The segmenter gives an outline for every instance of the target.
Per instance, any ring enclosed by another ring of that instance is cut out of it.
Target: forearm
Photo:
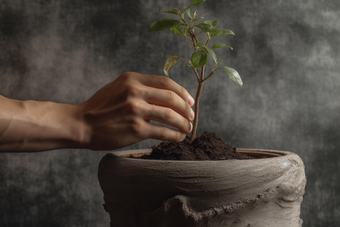
[[[83,134],[82,125],[79,119],[78,109],[76,105],[48,102],[30,101],[32,100],[23,101],[13,100],[0,96],[0,152],[29,152],[40,151],[63,148],[74,148],[79,147],[82,140]]]

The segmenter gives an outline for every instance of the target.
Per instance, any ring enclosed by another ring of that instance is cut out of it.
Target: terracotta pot
[[[104,193],[105,209],[109,212],[112,226],[117,227],[173,227],[177,226],[194,227],[215,227],[219,226],[248,227],[299,227],[303,225],[300,216],[300,206],[306,183],[306,179],[303,162],[296,154],[289,152],[265,150],[242,149],[237,151],[253,156],[266,158],[246,160],[200,161],[181,161],[147,160],[135,158],[128,158],[128,156],[137,157],[151,150],[132,150],[108,153],[100,162],[98,175],[100,184]]]

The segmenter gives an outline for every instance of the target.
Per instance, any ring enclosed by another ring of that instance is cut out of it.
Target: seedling
[[[218,69],[223,69],[230,78],[242,87],[243,83],[240,76],[236,70],[227,66],[217,66],[223,62],[223,59],[219,62],[213,49],[217,48],[226,47],[232,50],[234,49],[225,43],[216,43],[209,47],[208,44],[212,38],[227,35],[235,35],[231,30],[225,29],[217,29],[216,26],[220,23],[216,20],[212,21],[205,21],[195,25],[196,21],[203,19],[203,17],[197,17],[197,10],[191,15],[190,10],[193,6],[198,6],[207,0],[196,0],[188,7],[184,7],[184,12],[182,13],[179,9],[175,8],[171,10],[163,12],[179,16],[180,20],[171,19],[167,18],[153,23],[149,28],[149,32],[155,32],[167,29],[169,29],[176,35],[178,35],[190,41],[191,45],[194,50],[190,61],[177,55],[174,55],[168,58],[164,67],[164,73],[168,76],[171,69],[180,59],[184,60],[193,70],[197,78],[198,86],[195,101],[195,117],[193,123],[193,129],[190,138],[191,143],[195,139],[198,121],[199,105],[199,100],[204,82],[214,74]],[[213,68],[209,75],[205,78],[205,67],[208,62],[208,54],[212,57],[214,64]],[[201,33],[204,33],[207,41],[203,42],[198,39]],[[201,68],[200,77],[197,71],[197,68]],[[185,18],[186,14],[189,23]],[[197,28],[198,32],[194,33]]]

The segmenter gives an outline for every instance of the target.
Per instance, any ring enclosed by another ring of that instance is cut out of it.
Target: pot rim
[[[135,149],[131,150],[115,151],[108,153],[119,158],[129,160],[159,162],[165,162],[163,161],[170,162],[187,162],[191,163],[196,162],[208,162],[206,161],[213,162],[234,161],[245,161],[264,160],[269,158],[256,158],[257,154],[263,155],[270,156],[269,159],[274,159],[281,158],[283,157],[294,153],[287,151],[272,150],[266,149],[256,149],[242,148],[238,148],[236,151],[240,153],[244,153],[249,154],[254,157],[255,156],[256,157],[252,159],[245,159],[237,160],[239,159],[215,160],[196,160],[192,161],[186,160],[168,160],[146,159],[140,159],[139,157],[143,155],[152,151],[152,149]],[[135,157],[130,157],[130,155],[135,155]]]

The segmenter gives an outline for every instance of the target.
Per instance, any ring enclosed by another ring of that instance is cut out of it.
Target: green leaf
[[[205,2],[207,0],[196,0],[186,9],[193,7],[193,6],[197,6]]]
[[[199,18],[194,18],[193,21],[194,22],[200,19],[204,19],[204,17],[197,17]]]
[[[176,55],[172,55],[174,56],[169,57],[166,62],[164,68],[164,72],[169,78],[169,72],[173,66],[177,63],[177,61],[181,59],[182,58]]]
[[[217,26],[219,22],[217,21],[219,20],[216,20],[212,21],[206,21],[201,23],[207,24],[213,27]]]
[[[208,62],[207,53],[206,51],[201,50],[196,52],[192,55],[191,60],[192,63],[195,68],[203,66]]]
[[[234,49],[230,46],[226,44],[222,43],[217,43],[215,44],[210,48],[213,49],[223,47],[227,47],[231,49],[232,50]]]
[[[210,54],[215,62],[216,64],[217,62],[217,58],[215,52],[211,49],[207,47],[200,43],[198,43],[199,48],[204,51],[205,51]]]
[[[207,51],[212,57],[215,62],[216,64],[217,62],[217,58],[215,52],[211,49],[205,46],[204,47]]]
[[[237,83],[242,87],[243,85],[242,79],[241,78],[237,71],[235,69],[225,66],[219,68],[225,69],[224,70],[228,75],[230,78],[231,79]]]
[[[184,38],[186,37],[185,32],[185,30],[179,26],[176,26],[170,29],[175,35],[178,35]]]
[[[205,33],[211,32],[215,32],[219,30],[214,27],[215,26],[219,23],[218,22],[217,20],[213,21],[206,21],[196,25],[193,27],[196,27],[203,31]]]
[[[185,11],[189,19],[192,19],[190,12],[190,8],[189,8],[186,10]]]
[[[185,7],[185,11],[188,11],[191,7],[200,5],[201,4],[207,0],[195,0],[189,7]]]
[[[176,25],[180,25],[182,23],[178,20],[170,19],[165,19],[155,22],[150,26],[149,31],[150,32],[155,32],[160,31],[165,29],[169,29],[176,26]]]
[[[200,49],[204,51],[206,51],[206,49],[205,49],[203,44],[201,43],[199,43],[197,44]]]
[[[230,30],[226,29],[222,29],[220,30],[211,25],[214,24],[216,24],[216,21],[207,21],[193,26],[201,30],[205,33],[209,33],[210,35],[210,37],[217,37],[225,35],[236,35]],[[218,21],[217,22],[218,24]]]
[[[220,30],[215,28],[217,30],[211,31],[210,32],[210,36],[213,37],[217,37],[227,35],[235,35],[231,30],[225,29]]]
[[[197,14],[197,10],[195,10],[194,15],[195,18]]]
[[[209,25],[202,22],[202,23],[195,25],[193,26],[201,30],[205,33],[210,32],[213,27]]]
[[[173,9],[168,11],[161,11],[163,12],[177,15],[180,15],[180,10],[179,10],[176,8]]]

